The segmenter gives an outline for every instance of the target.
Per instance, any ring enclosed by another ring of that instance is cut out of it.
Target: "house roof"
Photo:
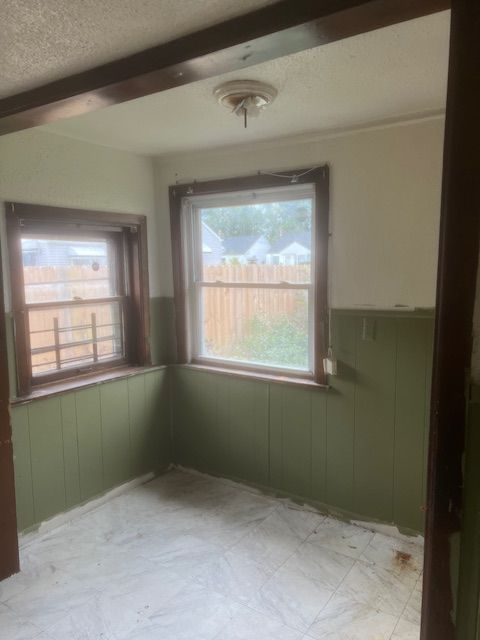
[[[275,254],[280,253],[293,243],[297,243],[310,250],[311,250],[311,232],[293,232],[285,234],[279,238],[276,242],[274,242],[270,250],[270,253]]]
[[[228,237],[223,240],[224,250],[225,255],[240,255],[244,254],[251,248],[254,243],[263,237],[260,235],[244,235],[242,236],[234,236]]]
[[[211,234],[212,234],[221,244],[222,240],[218,234],[207,224],[203,221],[201,223],[204,230]]]

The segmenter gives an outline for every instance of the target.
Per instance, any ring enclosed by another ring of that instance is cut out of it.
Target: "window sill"
[[[63,394],[67,392],[80,390],[117,380],[128,378],[142,373],[146,373],[152,371],[165,369],[168,365],[160,365],[156,366],[128,366],[92,374],[87,374],[58,382],[40,385],[31,391],[28,395],[12,398],[9,403],[13,406],[25,404],[38,399],[46,398]]]
[[[239,369],[220,367],[192,363],[190,364],[182,364],[173,366],[190,370],[200,371],[229,376],[265,382],[291,385],[306,388],[329,390],[330,385],[318,383],[310,379],[268,374],[259,372],[247,371]]]

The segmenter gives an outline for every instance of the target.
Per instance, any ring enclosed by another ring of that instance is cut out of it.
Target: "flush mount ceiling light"
[[[216,88],[213,93],[219,104],[227,108],[233,113],[244,118],[244,126],[247,127],[247,121],[249,117],[257,117],[267,106],[273,102],[277,95],[277,91],[274,87],[262,82],[247,80],[237,80],[224,83]]]

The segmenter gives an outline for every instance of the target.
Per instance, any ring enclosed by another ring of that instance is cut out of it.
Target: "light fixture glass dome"
[[[233,113],[244,118],[245,126],[247,126],[247,121],[248,117],[258,117],[263,110],[276,99],[277,93],[275,88],[265,83],[247,80],[239,80],[237,81],[230,81],[216,87],[213,93],[219,103],[230,110]]]

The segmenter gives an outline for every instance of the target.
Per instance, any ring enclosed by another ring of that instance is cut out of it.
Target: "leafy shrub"
[[[271,319],[264,315],[256,315],[251,319],[245,338],[236,347],[232,355],[238,359],[256,362],[264,364],[280,365],[288,367],[308,369],[308,333],[304,322],[297,316],[283,316]]]

